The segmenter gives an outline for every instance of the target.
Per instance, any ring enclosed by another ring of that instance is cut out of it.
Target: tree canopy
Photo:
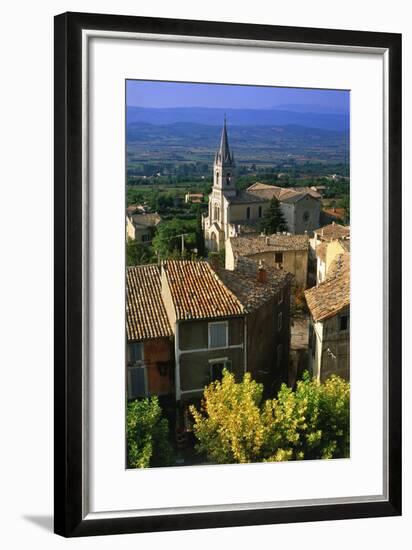
[[[172,447],[169,441],[169,428],[167,419],[162,417],[162,411],[156,396],[129,402],[127,406],[127,462],[129,468],[140,468],[160,466],[169,466],[174,465],[174,459]]]
[[[332,376],[323,384],[311,378],[307,372],[297,384],[296,391],[283,384],[276,398],[262,401],[263,386],[252,380],[249,372],[245,374],[242,382],[236,383],[233,373],[224,370],[223,380],[211,383],[205,390],[200,411],[192,405],[190,409],[194,422],[193,430],[197,441],[196,447],[199,452],[206,453],[211,461],[219,463],[239,463],[307,459],[340,458],[349,456],[349,383],[336,376]]]
[[[287,225],[285,221],[279,200],[274,196],[270,201],[268,209],[265,212],[261,225],[261,230],[266,234],[272,234],[278,232],[283,232],[288,230]]]

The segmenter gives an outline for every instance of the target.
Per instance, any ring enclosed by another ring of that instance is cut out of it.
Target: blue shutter
[[[147,396],[146,387],[146,376],[145,367],[134,367],[129,369],[128,384],[128,395],[130,399],[139,398]]]

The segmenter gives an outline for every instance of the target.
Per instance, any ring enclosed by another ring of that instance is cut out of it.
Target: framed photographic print
[[[55,17],[55,532],[65,537],[401,515],[401,37],[397,34],[73,13]]]

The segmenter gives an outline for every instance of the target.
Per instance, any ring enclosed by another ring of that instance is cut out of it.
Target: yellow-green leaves
[[[243,381],[237,384],[232,373],[225,371],[221,382],[214,382],[205,389],[201,409],[197,410],[193,405],[190,409],[194,422],[194,433],[198,441],[197,448],[199,452],[205,452],[211,461],[219,463],[238,463],[344,457],[349,456],[349,383],[334,375],[323,384],[311,379],[307,373],[298,383],[295,391],[283,384],[276,398],[262,402],[263,386],[252,380],[249,373],[245,374]]]

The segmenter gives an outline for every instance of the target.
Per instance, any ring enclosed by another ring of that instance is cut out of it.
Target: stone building
[[[128,267],[126,273],[126,333],[127,337],[126,370],[127,398],[134,399],[154,395],[170,395],[174,393],[174,357],[173,334],[161,296],[161,283],[160,272],[157,266],[153,265],[138,266]]]
[[[330,267],[336,256],[345,252],[350,252],[350,227],[333,223],[315,231],[314,236],[310,243],[310,250],[315,261],[315,284],[319,284],[325,280]]]
[[[336,374],[349,381],[350,374],[350,255],[347,251],[337,255],[331,264],[324,281],[312,288],[304,292],[311,316],[309,330],[309,367],[314,377],[323,382],[332,374]]]
[[[235,272],[213,266],[205,261],[168,260],[157,266],[140,266],[127,268],[127,330],[128,346],[127,374],[128,394],[130,398],[156,394],[156,390],[174,395],[176,402],[185,404],[201,397],[205,386],[214,380],[220,379],[224,368],[231,370],[239,382],[246,371],[250,371],[255,379],[263,383],[267,394],[272,394],[287,377],[289,358],[290,328],[290,287],[292,276],[285,271],[266,268],[247,258],[241,258]]]
[[[127,239],[135,240],[140,243],[143,244],[150,242],[154,234],[154,231],[157,225],[161,222],[161,216],[157,213],[148,213],[136,211],[132,213],[126,212],[126,233]]]
[[[231,270],[235,269],[238,259],[242,257],[250,258],[257,261],[261,261],[265,266],[276,269],[282,269],[293,274],[293,284],[306,289],[307,281],[308,251],[309,243],[308,235],[274,234],[270,235],[254,234],[239,235],[241,236],[230,238],[226,240],[225,262],[225,268]]]
[[[297,234],[310,233],[319,226],[319,220],[321,205],[321,195],[309,187],[295,188],[283,188],[257,182],[245,190],[241,191],[236,189],[236,165],[233,152],[229,148],[227,129],[225,119],[219,149],[215,156],[213,170],[213,185],[209,200],[208,214],[202,219],[205,241],[208,249],[216,251],[224,249],[226,240],[237,235],[242,226],[252,227],[257,232],[263,217],[271,199],[275,196],[279,201],[290,233]]]

